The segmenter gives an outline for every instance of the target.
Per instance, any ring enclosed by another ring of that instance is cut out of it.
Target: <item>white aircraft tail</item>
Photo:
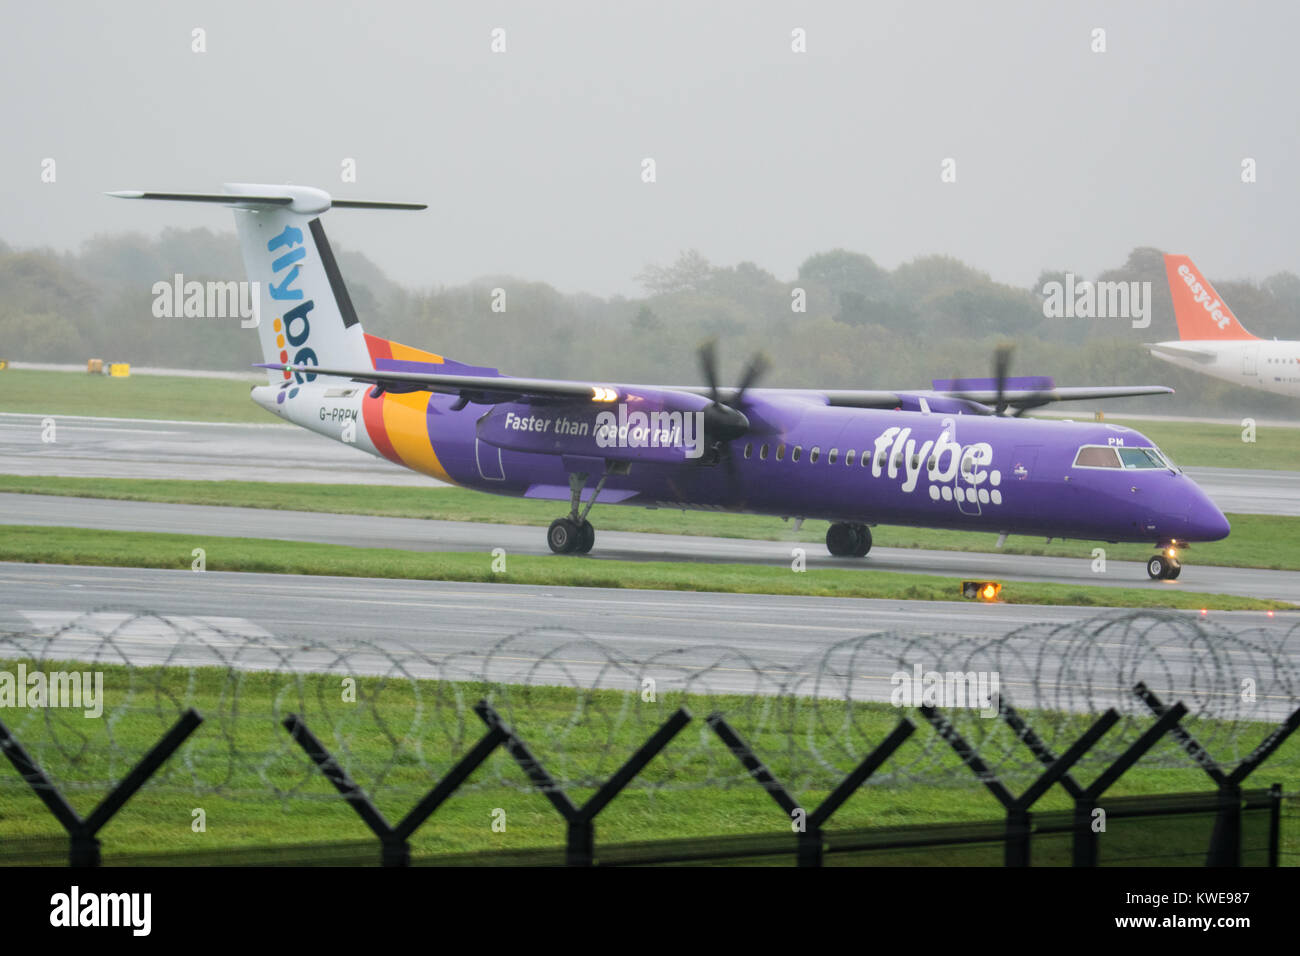
[[[126,191],[108,193],[119,198],[215,203],[232,207],[248,279],[253,284],[253,301],[257,303],[258,330],[265,362],[343,368],[372,368],[361,325],[319,219],[331,207],[412,210],[426,209],[426,204],[334,199],[323,190],[298,186],[251,184],[224,184],[224,192],[215,194]],[[270,384],[311,380],[314,375],[270,369]]]

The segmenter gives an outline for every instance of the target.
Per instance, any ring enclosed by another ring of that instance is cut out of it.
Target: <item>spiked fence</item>
[[[0,779],[0,796],[20,782],[35,793],[68,833],[67,859],[75,865],[98,865],[102,827],[144,786],[230,795],[271,792],[286,800],[306,796],[318,774],[352,807],[380,844],[374,863],[408,865],[413,835],[455,794],[492,783],[541,793],[564,821],[567,865],[684,860],[788,860],[808,867],[844,860],[997,845],[1009,867],[1062,861],[1047,844],[1068,838],[1073,866],[1105,863],[1109,839],[1097,820],[1212,820],[1209,830],[1185,827],[1179,858],[1217,865],[1279,862],[1283,787],[1246,791],[1244,780],[1267,760],[1290,780],[1300,760],[1286,743],[1300,722],[1291,656],[1296,627],[1231,631],[1184,615],[1146,613],[1100,617],[1064,627],[1030,627],[992,639],[879,633],[843,641],[793,664],[775,665],[720,647],[674,650],[637,662],[572,632],[526,631],[477,654],[445,654],[371,641],[328,645],[222,631],[200,621],[104,610],[49,630],[0,635],[0,659],[47,668],[78,660],[109,671],[110,687],[97,742],[81,717],[55,705],[1,712],[0,746],[19,776]],[[597,817],[626,789],[739,788],[758,784],[781,810],[769,835],[597,846]],[[877,786],[969,786],[973,781],[993,795],[1004,819],[996,826],[846,829],[831,827],[831,818],[853,796]],[[1197,766],[1215,787],[1206,794],[1109,796],[1116,783],[1139,762],[1148,767]],[[977,701],[905,700],[918,674],[999,675],[997,693]],[[166,731],[141,759],[130,756],[142,718]],[[1075,805],[1067,814],[1035,812],[1039,799],[1060,786]],[[254,684],[273,688],[271,714],[240,709]],[[75,790],[108,792],[85,819],[74,810],[67,794]],[[397,824],[389,823],[377,804],[407,793],[417,798]],[[276,738],[251,745],[245,727],[274,720]],[[556,693],[565,696],[561,717],[538,720],[541,699],[554,706]],[[216,711],[201,717],[195,706],[205,681]],[[602,746],[577,746],[578,729],[593,729]],[[811,809],[796,795],[810,789],[827,794]],[[538,851],[511,857],[523,863],[549,857]],[[711,711],[701,724],[692,715],[702,704]],[[627,741],[646,741],[628,756]]]

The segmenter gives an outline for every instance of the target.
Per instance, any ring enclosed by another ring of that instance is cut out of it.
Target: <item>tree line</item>
[[[1179,390],[1174,397],[1123,404],[1156,413],[1295,415],[1294,402],[1196,375],[1151,358],[1142,345],[1177,337],[1160,249],[1135,248],[1121,266],[1089,278],[1099,282],[1151,282],[1151,327],[1135,330],[1126,318],[1047,318],[1043,291],[1067,270],[1046,271],[1030,289],[1006,285],[950,256],[925,256],[887,270],[860,252],[838,249],[812,254],[787,281],[749,262],[717,266],[692,249],[671,263],[648,265],[637,278],[645,293],[633,297],[562,293],[544,282],[499,276],[414,290],[392,281],[363,254],[341,250],[336,254],[366,331],[478,365],[494,365],[513,374],[683,384],[701,381],[695,351],[704,339],[717,338],[727,377],[736,375],[751,353],[762,349],[773,361],[766,385],[880,388],[927,387],[931,379],[987,375],[996,345],[1009,340],[1017,345],[1013,374],[1053,375],[1059,384],[1168,384]],[[95,237],[73,254],[0,245],[0,359],[79,363],[90,357],[168,367],[245,370],[260,358],[256,338],[234,320],[155,318],[153,285],[182,272],[188,281],[243,279],[238,241],[231,235],[204,229],[167,229],[155,238],[135,234]],[[1257,283],[1210,280],[1247,327],[1260,337],[1300,338],[1300,277],[1284,271]]]

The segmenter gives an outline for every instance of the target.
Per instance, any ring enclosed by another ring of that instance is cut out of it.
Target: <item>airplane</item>
[[[1165,386],[1057,387],[1049,377],[1009,377],[1010,349],[997,350],[993,378],[935,381],[929,390],[883,390],[755,387],[768,366],[761,355],[750,362],[736,387],[719,386],[715,346],[700,348],[705,387],[523,378],[431,353],[364,332],[323,229],[320,217],[331,208],[424,209],[424,204],[335,199],[323,190],[296,185],[226,184],[221,193],[112,192],[120,198],[221,204],[233,208],[248,279],[258,284],[258,332],[270,382],[252,387],[251,397],[260,407],[296,424],[445,482],[489,493],[569,503],[547,530],[548,547],[558,554],[587,554],[596,540],[589,514],[596,503],[689,510],[715,510],[829,521],[825,544],[831,555],[863,557],[870,551],[875,524],[992,532],[1058,538],[1151,543],[1158,549],[1146,565],[1151,579],[1175,579],[1181,573],[1180,551],[1191,542],[1220,540],[1230,534],[1229,522],[1205,493],[1144,435],[1119,425],[1024,418],[1025,412],[1054,402],[1171,393]]]
[[[1183,367],[1236,384],[1300,398],[1300,341],[1262,340],[1247,331],[1188,257],[1181,255],[1165,255],[1165,263],[1180,339],[1147,345],[1153,356]]]

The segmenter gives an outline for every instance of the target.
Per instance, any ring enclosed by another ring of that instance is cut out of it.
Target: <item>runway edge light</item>
[[[999,582],[987,581],[962,581],[962,596],[969,600],[978,600],[988,602],[993,602],[997,600],[1002,587]]]

